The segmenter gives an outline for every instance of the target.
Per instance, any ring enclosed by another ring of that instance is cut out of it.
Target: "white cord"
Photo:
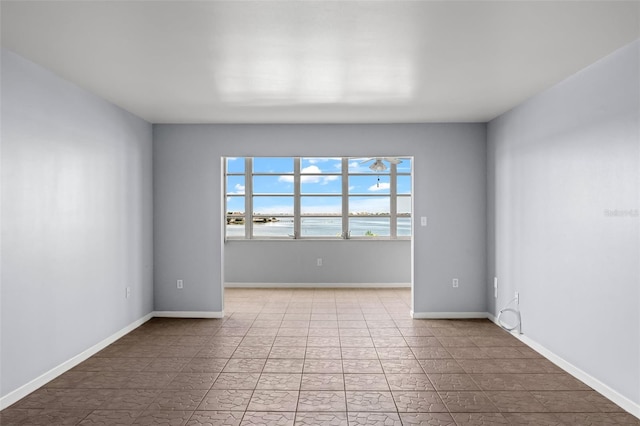
[[[515,297],[499,312],[497,320],[498,324],[504,329],[511,332],[517,329],[518,334],[522,334],[521,329],[521,317],[520,312],[517,306],[519,297]],[[511,327],[502,323],[501,317],[504,312],[510,312],[516,315],[517,321],[516,325]],[[517,303],[515,309],[508,306],[515,302]]]

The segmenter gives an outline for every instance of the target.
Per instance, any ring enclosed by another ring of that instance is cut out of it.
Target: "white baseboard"
[[[128,325],[110,336],[79,354],[57,366],[15,390],[0,398],[0,410],[3,410],[54,379],[97,353],[114,342],[143,324],[152,318],[154,314],[150,313]]]
[[[293,283],[288,283],[244,282],[225,282],[225,288],[411,288],[411,283],[301,283],[297,282]]]
[[[218,311],[153,311],[153,317],[170,318],[205,318],[209,319],[218,318],[224,318],[224,312]]]
[[[487,318],[487,312],[418,312],[410,311],[411,317],[415,319],[482,319]]]
[[[609,387],[609,386],[572,364],[537,342],[525,335],[512,331],[511,334],[532,349],[539,353],[560,368],[570,374],[607,398],[634,416],[640,418],[640,404],[633,401]],[[498,325],[497,318],[493,314],[487,313],[487,318]]]

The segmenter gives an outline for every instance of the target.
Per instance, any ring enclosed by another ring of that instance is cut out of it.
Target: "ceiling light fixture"
[[[381,159],[376,159],[374,163],[372,163],[369,167],[372,171],[379,172],[385,171],[387,168],[387,166],[383,163]]]

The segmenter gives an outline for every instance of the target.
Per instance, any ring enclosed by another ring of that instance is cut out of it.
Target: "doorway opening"
[[[381,157],[222,157],[223,277],[223,288],[311,288],[315,289],[386,288],[409,288],[411,299],[408,311],[413,308],[413,156],[387,156]]]

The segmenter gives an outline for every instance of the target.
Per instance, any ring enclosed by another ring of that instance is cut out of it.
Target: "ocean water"
[[[369,236],[388,237],[390,233],[390,219],[386,217],[351,217],[349,221],[350,237],[364,237]],[[340,237],[342,232],[342,221],[340,217],[334,218],[303,218],[301,225],[302,237]],[[254,237],[285,237],[293,235],[293,220],[289,218],[284,218],[276,222],[260,223],[253,223]],[[411,218],[407,217],[398,218],[397,235],[403,237],[411,237]],[[245,225],[227,225],[227,237],[244,237]]]

